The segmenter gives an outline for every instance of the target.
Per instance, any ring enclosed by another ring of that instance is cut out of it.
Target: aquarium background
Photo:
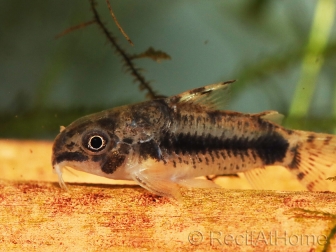
[[[151,47],[164,52],[171,56],[170,60],[162,59],[158,62],[148,58],[140,58],[133,61],[155,91],[162,95],[169,96],[194,88],[217,82],[236,79],[224,109],[253,113],[268,110],[277,110],[286,116],[285,127],[322,132],[336,133],[336,51],[335,0],[306,1],[294,0],[277,1],[255,0],[203,1],[199,0],[141,1],[131,0],[109,1],[120,24],[135,45],[130,45],[120,32],[112,19],[105,1],[96,0],[97,9],[101,18],[122,48],[130,55],[140,54]],[[124,62],[95,23],[58,38],[54,37],[69,28],[93,19],[93,13],[89,1],[24,1],[0,1],[0,137],[7,139],[54,139],[61,125],[65,126],[80,116],[117,106],[146,100],[146,92],[140,90],[138,84],[127,70]]]

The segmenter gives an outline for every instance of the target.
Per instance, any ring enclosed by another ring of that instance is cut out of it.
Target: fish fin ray
[[[192,178],[190,179],[182,179],[177,181],[178,184],[185,187],[192,188],[220,188],[220,186],[213,182],[209,180],[203,179]]]
[[[309,191],[324,191],[328,190],[328,175],[332,173],[331,167],[336,166],[336,136],[328,134],[298,131],[295,131],[300,138],[299,143],[296,149],[293,160],[287,168]]]
[[[167,98],[168,103],[172,105],[176,104],[187,103],[191,104],[200,105],[208,109],[219,109],[223,108],[226,104],[228,100],[228,96],[231,84],[236,81],[234,80],[228,81],[209,85],[202,87],[193,89],[171,97]]]
[[[265,120],[278,124],[282,124],[283,118],[284,120],[284,115],[281,114],[276,111],[275,111],[269,110],[271,111],[266,111],[256,114],[251,114],[254,116],[259,117],[264,120]]]
[[[167,177],[167,174],[158,172],[151,172],[149,168],[143,167],[133,167],[130,171],[131,178],[136,182],[142,187],[146,189],[152,193],[160,196],[171,197],[180,200],[182,197],[180,190],[179,185]]]
[[[249,183],[254,189],[261,190],[267,188],[267,182],[264,178],[264,173],[265,169],[263,168],[256,168],[244,172],[244,174]]]

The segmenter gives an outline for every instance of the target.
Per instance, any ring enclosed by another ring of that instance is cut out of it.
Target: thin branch
[[[133,42],[131,40],[124,30],[123,29],[119,23],[115,15],[114,14],[114,13],[110,4],[109,0],[106,0],[107,5],[109,9],[111,15],[115,23],[120,31],[129,43],[133,46],[134,46]]]
[[[116,50],[117,53],[121,56],[125,63],[128,69],[135,78],[135,80],[139,82],[140,84],[140,90],[146,89],[147,91],[147,97],[153,99],[158,97],[157,93],[152,89],[150,85],[140,73],[135,66],[131,58],[121,47],[116,41],[116,40],[112,35],[108,29],[106,27],[101,20],[96,8],[96,4],[95,0],[89,0],[90,2],[92,11],[94,15],[94,19],[95,21],[99,26],[103,32],[104,34],[111,43]]]
[[[56,40],[57,39],[67,34],[76,30],[78,30],[82,28],[84,28],[90,25],[95,23],[97,21],[95,20],[90,20],[92,21],[85,22],[75,26],[73,26],[67,29],[55,36]]]

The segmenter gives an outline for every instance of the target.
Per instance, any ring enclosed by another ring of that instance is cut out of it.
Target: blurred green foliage
[[[252,113],[264,110],[277,110],[289,116],[284,125],[291,128],[326,132],[336,132],[336,90],[335,85],[336,51],[335,0],[306,1],[294,0],[278,1],[266,0],[197,1],[189,0],[155,1],[143,0],[110,1],[118,20],[136,46],[131,47],[118,31],[111,18],[105,1],[99,1],[97,7],[102,18],[121,46],[131,55],[139,55],[151,47],[168,54],[172,60],[159,63],[143,58],[136,59],[136,64],[152,87],[161,94],[168,96],[211,83],[233,79],[239,80],[233,88],[228,109]],[[97,25],[92,25],[55,40],[55,36],[69,27],[92,20],[93,15],[88,2],[76,0],[70,2],[65,0],[24,2],[14,0],[0,2],[0,37],[0,75],[2,79],[0,86],[0,138],[28,138],[51,139],[58,133],[60,124],[65,126],[78,117],[119,105],[142,101],[145,97],[131,77]]]

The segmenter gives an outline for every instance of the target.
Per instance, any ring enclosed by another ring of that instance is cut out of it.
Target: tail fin
[[[325,172],[330,173],[331,166],[336,165],[336,135],[299,131],[295,131],[295,133],[299,138],[296,146],[291,150],[294,156],[292,162],[287,167],[306,188],[310,191],[324,191],[328,190],[327,176]]]

